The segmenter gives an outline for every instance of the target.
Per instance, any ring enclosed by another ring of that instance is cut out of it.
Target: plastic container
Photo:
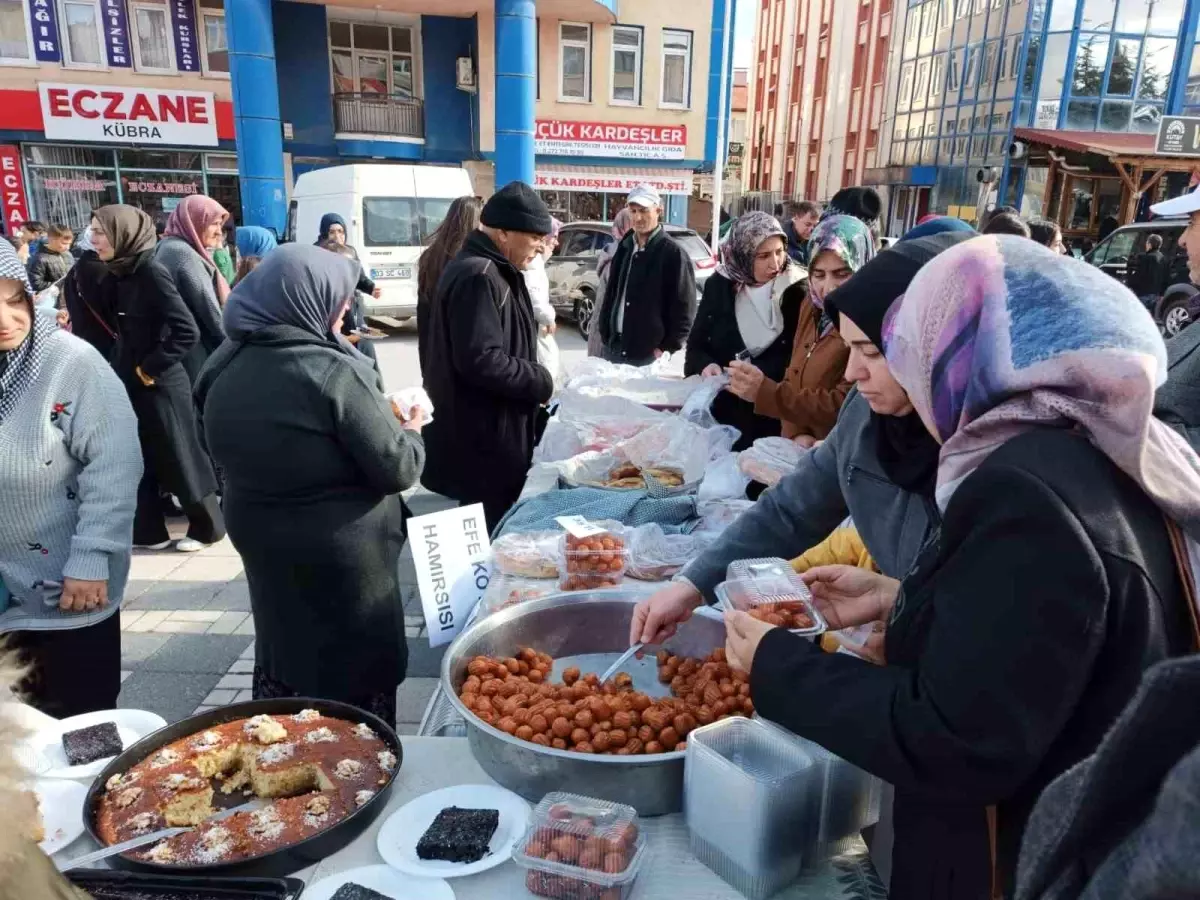
[[[727,580],[740,580],[760,578],[773,576],[782,577],[792,577],[795,573],[789,562],[781,558],[753,558],[755,559],[736,560],[730,563],[727,568],[726,575]]]
[[[816,838],[820,829],[821,787],[824,780],[823,765],[797,742],[759,720],[732,717],[694,731],[689,735],[685,767],[685,814],[694,856],[750,900],[767,898],[794,880],[816,857]]]
[[[827,624],[813,603],[809,589],[802,579],[788,567],[786,573],[777,570],[776,560],[751,560],[742,562],[748,572],[762,572],[744,577],[732,577],[716,586],[715,593],[724,608],[748,612],[753,617],[780,627],[784,627],[799,635],[811,637],[821,634],[827,629]]]
[[[619,586],[624,582],[631,554],[628,537],[625,528],[617,523],[604,522],[593,526],[594,530],[586,536],[566,532],[559,539],[559,588],[564,591],[595,590]]]
[[[629,896],[646,854],[646,842],[636,823],[636,812],[632,807],[564,792],[553,792],[545,796],[534,810],[529,829],[513,851],[514,862],[526,870],[526,887],[533,894],[555,900],[622,900]]]

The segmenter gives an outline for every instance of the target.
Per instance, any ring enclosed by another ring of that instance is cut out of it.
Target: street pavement
[[[248,587],[238,552],[227,539],[196,554],[134,551],[129,584],[121,607],[122,653],[122,688],[118,703],[120,707],[151,710],[172,722],[207,709],[250,699],[254,652],[254,628]],[[409,654],[408,677],[399,689],[397,708],[398,732],[414,735],[436,684],[444,648],[429,648],[410,550],[406,547],[401,559],[400,577]],[[375,344],[387,390],[395,390],[421,382],[415,329],[409,327]],[[450,508],[454,502],[418,487],[404,495],[415,516]],[[573,326],[562,322],[557,336],[565,366],[586,356],[586,345]],[[186,522],[171,523],[173,536],[182,537]]]

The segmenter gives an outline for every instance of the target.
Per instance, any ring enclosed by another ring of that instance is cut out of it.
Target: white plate
[[[25,745],[28,753],[32,753],[39,762],[34,772],[42,777],[78,780],[90,780],[100,773],[113,757],[108,757],[85,765],[70,766],[61,742],[62,735],[66,732],[110,721],[116,725],[123,747],[127,748],[142,738],[168,724],[162,717],[147,711],[124,709],[115,709],[84,714],[59,721],[55,726],[38,732]]]
[[[529,804],[516,794],[494,785],[461,785],[441,789],[414,799],[389,816],[378,833],[377,850],[388,865],[402,872],[429,878],[450,878],[475,874],[500,865],[511,857],[514,846],[523,836],[528,826],[531,813]],[[419,859],[416,851],[417,843],[441,810],[452,806],[470,809],[498,809],[500,822],[489,844],[490,853],[476,863],[460,863]]]
[[[52,855],[70,844],[84,832],[83,810],[88,788],[81,783],[60,779],[41,779],[34,783],[33,790],[37,796],[45,838],[38,846],[48,855]]]
[[[303,900],[329,900],[340,887],[351,882],[380,893],[392,900],[455,900],[455,893],[448,883],[441,879],[423,878],[401,873],[386,865],[375,865],[352,869],[329,876],[306,888],[303,893]]]

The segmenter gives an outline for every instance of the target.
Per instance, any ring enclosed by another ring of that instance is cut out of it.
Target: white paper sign
[[[599,534],[606,533],[607,529],[602,526],[590,522],[585,518],[577,515],[556,517],[555,521],[573,536],[580,539],[591,537]]]
[[[471,612],[484,595],[490,580],[489,566],[490,544],[483,506],[478,504],[409,519],[407,526],[431,648],[450,642],[462,631]]]

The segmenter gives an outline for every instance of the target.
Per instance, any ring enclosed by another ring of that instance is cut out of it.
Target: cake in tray
[[[166,827],[198,825],[214,812],[214,791],[250,795],[273,800],[265,807],[233,816],[163,841],[132,855],[150,862],[180,867],[215,865],[253,857],[297,843],[327,829],[370,800],[391,778],[398,761],[386,743],[367,725],[329,717],[310,709],[291,715],[261,716],[233,721],[190,735],[160,748],[126,772],[110,777],[97,809],[96,826],[101,839],[108,845]]]

